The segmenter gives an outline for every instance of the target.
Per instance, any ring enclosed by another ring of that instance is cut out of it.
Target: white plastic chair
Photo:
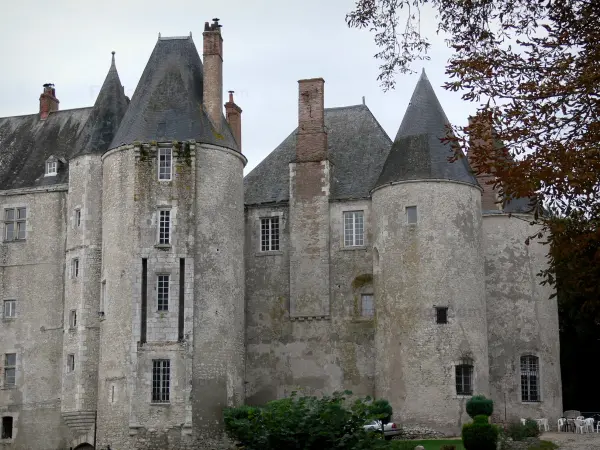
[[[563,428],[566,424],[566,419],[560,418],[558,420],[557,431],[560,432],[561,432]]]
[[[599,419],[596,423],[596,433],[600,432],[600,421]]]
[[[586,425],[584,421],[580,419],[575,419],[575,433],[579,432],[582,434],[584,433],[585,425]]]
[[[584,420],[585,424],[586,431],[592,432],[593,434],[594,430],[594,421],[596,421],[592,418],[587,418]]]
[[[583,416],[577,416],[576,419],[579,420],[585,420],[585,417]]]
[[[526,424],[526,419],[521,418],[520,420],[523,426],[524,425]]]
[[[548,431],[549,427],[548,428],[548,423],[547,419],[543,418],[539,418],[541,419],[536,419],[536,421],[540,430],[543,431]]]

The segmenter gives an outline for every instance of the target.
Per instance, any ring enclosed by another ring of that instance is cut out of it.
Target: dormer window
[[[53,176],[57,175],[58,162],[55,160],[51,160],[53,161],[47,161],[46,163],[46,167],[45,176]]]

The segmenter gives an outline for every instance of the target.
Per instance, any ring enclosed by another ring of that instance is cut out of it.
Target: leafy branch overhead
[[[379,79],[385,91],[394,87],[396,75],[413,71],[414,62],[426,58],[431,45],[427,37],[421,33],[424,18],[423,11],[436,13],[437,30],[444,36],[452,54],[445,69],[449,79],[443,88],[461,93],[464,100],[474,103],[473,116],[469,126],[454,128],[447,138],[470,152],[470,164],[479,174],[488,174],[488,183],[498,190],[504,203],[519,198],[531,198],[535,222],[559,236],[552,238],[551,266],[544,273],[546,282],[556,283],[553,271],[574,265],[567,263],[577,254],[589,258],[580,271],[568,271],[569,282],[585,290],[593,290],[600,278],[600,74],[600,2],[588,0],[357,0],[355,9],[345,17],[349,26],[371,30],[381,51],[375,56],[382,61]],[[532,238],[538,238],[539,234],[532,232]]]

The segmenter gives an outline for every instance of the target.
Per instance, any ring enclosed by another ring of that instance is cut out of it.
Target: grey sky
[[[18,2],[3,8],[3,25],[0,29],[0,59],[3,69],[0,76],[0,117],[36,113],[43,82],[54,82],[62,110],[92,105],[109,68],[112,49],[116,51],[117,68],[127,95],[131,97],[160,32],[163,36],[182,36],[191,33],[201,56],[203,23],[217,17],[221,19],[224,44],[224,90],[236,90],[235,99],[242,109],[243,152],[249,160],[246,173],[254,167],[295,128],[297,121],[297,79],[319,77],[325,78],[325,106],[332,107],[358,104],[366,96],[366,103],[392,139],[400,123],[419,75],[399,75],[396,90],[384,93],[377,80],[379,62],[372,56],[378,51],[368,31],[347,28],[344,17],[354,6],[354,0],[305,0],[301,1],[273,0],[204,0],[200,1],[108,0],[97,2],[62,0]],[[441,37],[437,35],[434,14],[430,10],[422,16],[422,30],[429,35],[433,44],[430,59],[414,67],[420,71],[423,66],[452,124],[463,124],[475,105],[463,102],[458,94],[445,91],[441,86],[447,79],[444,68],[450,54]]]

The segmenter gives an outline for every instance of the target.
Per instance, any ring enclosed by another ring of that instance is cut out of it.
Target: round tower
[[[450,147],[442,142],[448,121],[424,72],[416,88],[387,160],[372,195],[374,223],[374,283],[377,308],[376,349],[377,353],[376,396],[390,400],[394,410],[394,417],[402,423],[423,426],[454,434],[468,417],[465,412],[466,401],[474,394],[489,395],[486,311],[482,241],[481,192],[464,159],[449,163]]]

